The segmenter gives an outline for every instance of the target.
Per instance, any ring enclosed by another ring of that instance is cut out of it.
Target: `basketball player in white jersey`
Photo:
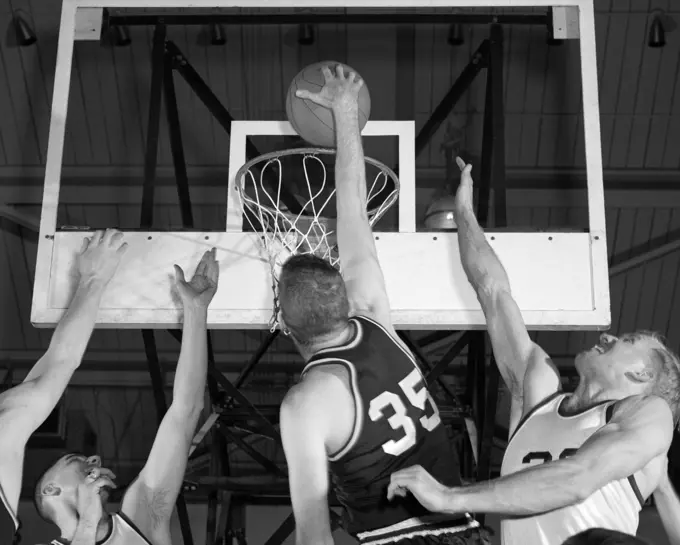
[[[175,265],[176,289],[183,305],[183,336],[174,382],[172,403],[162,420],[146,463],[138,476],[126,490],[118,513],[110,514],[105,509],[109,489],[114,485],[115,476],[109,470],[102,467],[100,457],[71,453],[62,457],[46,471],[38,481],[35,490],[35,504],[41,516],[59,527],[61,537],[50,542],[55,545],[171,545],[170,519],[182,484],[191,443],[203,407],[207,370],[207,309],[217,289],[219,269],[213,249],[204,254],[191,280],[186,282],[182,269]]]
[[[30,437],[51,413],[62,396],[74,372],[80,365],[94,327],[97,313],[104,290],[113,276],[127,245],[122,240],[122,234],[113,230],[97,231],[90,239],[85,239],[83,246],[75,261],[75,272],[80,276],[68,309],[55,329],[48,349],[29,372],[22,383],[0,394],[0,543],[8,545],[19,541],[20,527],[17,511],[21,489],[25,447]]]
[[[549,356],[531,340],[512,295],[507,275],[477,222],[473,211],[471,166],[457,159],[463,174],[454,205],[462,263],[484,311],[496,361],[512,396],[510,420],[510,440],[506,450],[499,479],[460,488],[442,487],[419,467],[410,468],[393,475],[389,495],[404,495],[408,489],[431,510],[445,512],[472,511],[507,515],[502,524],[503,545],[535,544],[554,545],[583,530],[599,527],[635,535],[642,503],[658,488],[678,413],[680,370],[678,359],[657,336],[647,333],[626,334],[619,338],[604,334],[597,345],[577,355],[575,362],[580,381],[572,395],[562,393],[559,373]]]

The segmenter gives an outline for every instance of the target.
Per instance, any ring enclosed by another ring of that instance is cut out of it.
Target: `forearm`
[[[295,513],[296,527],[296,537],[295,541],[296,545],[334,545],[328,508],[326,502],[319,502],[318,506],[308,508],[307,512],[304,515],[299,512]]]
[[[80,365],[93,331],[105,285],[98,281],[84,281],[79,284],[68,308],[54,331],[50,344],[45,354],[33,367],[24,381],[31,381],[45,376],[56,389],[58,387],[53,381],[66,386],[74,370]]]
[[[183,334],[179,358],[175,374],[172,405],[173,409],[197,417],[203,405],[204,394],[207,375],[207,308],[198,306],[186,305],[184,311]]]
[[[367,243],[375,251],[374,243],[367,213],[367,189],[364,154],[359,127],[357,105],[340,107],[333,111],[336,130],[337,150],[335,170],[337,212],[337,237],[344,268],[353,260],[352,254],[356,254],[357,258],[364,257]]]
[[[666,478],[662,484],[654,493],[654,498],[657,509],[668,538],[671,545],[680,545],[680,501],[670,481]]]
[[[22,414],[31,420],[23,422],[30,435],[50,414],[63,394],[75,371],[80,365],[92,334],[105,285],[97,281],[80,282],[69,307],[60,321],[54,332],[48,349],[28,373],[21,387],[9,391],[16,395],[7,396],[7,404],[12,405],[31,408]],[[23,393],[27,396],[24,400]]]
[[[470,283],[478,294],[490,283],[504,287],[509,291],[510,287],[507,274],[500,260],[488,242],[472,210],[456,208],[455,216],[458,232],[459,247],[463,268]]]
[[[78,522],[74,536],[69,545],[95,545],[97,541],[96,538],[97,536],[98,522],[92,522],[81,519]]]
[[[521,516],[535,515],[571,505],[582,501],[584,492],[587,486],[576,468],[570,464],[561,461],[538,465],[529,469],[496,479],[458,488],[449,489],[446,494],[445,513],[476,512]]]

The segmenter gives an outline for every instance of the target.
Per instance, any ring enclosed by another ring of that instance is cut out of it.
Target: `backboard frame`
[[[490,233],[487,237],[504,262],[528,329],[604,329],[610,326],[610,311],[595,42],[593,0],[561,0],[559,9],[576,9],[578,16],[588,198],[589,233]],[[31,319],[37,327],[54,327],[65,312],[74,283],[70,266],[86,232],[58,231],[57,211],[73,52],[79,11],[108,8],[204,8],[208,7],[279,8],[300,7],[296,0],[211,0],[207,2],[180,0],[63,0],[60,28]],[[376,233],[376,244],[386,277],[395,327],[409,329],[485,329],[485,319],[457,259],[456,233],[415,233],[415,206],[408,207],[409,190],[401,174],[399,233]],[[205,248],[216,244],[219,254],[226,251],[225,261],[232,263],[236,254],[266,266],[258,257],[257,234],[241,232],[234,219],[235,206],[231,173],[226,232],[131,232],[125,236],[137,248],[122,265],[118,277],[107,289],[97,320],[97,327],[132,328],[178,328],[182,317],[177,302],[153,289],[160,279],[148,277],[148,285],[137,284],[136,298],[127,297],[131,289],[121,281],[141,277],[142,271],[159,270],[167,263],[169,276],[173,262],[181,264],[191,273],[191,263]],[[237,308],[226,294],[230,287],[257,279],[259,273],[232,278],[223,267],[220,289],[209,312],[210,328],[265,328],[272,314],[265,299],[255,307]],[[316,0],[305,7],[389,8],[554,7],[555,0],[517,1],[513,0]],[[438,244],[437,255],[419,255],[419,265],[430,272],[442,264],[442,255],[453,259],[448,293],[437,288],[443,277],[420,277],[426,293],[418,293],[411,280],[395,272],[409,257],[403,250],[423,248]],[[157,294],[153,309],[144,304],[151,292]],[[436,301],[450,297],[447,309],[436,308]],[[164,255],[149,249],[149,242],[165,249]],[[230,152],[230,170],[239,168],[246,158],[235,164]],[[570,274],[566,265],[584,270],[575,276]],[[536,296],[536,286],[543,284],[543,297]],[[556,294],[557,298],[547,304],[545,295]],[[244,123],[243,131],[256,129]],[[290,130],[283,123],[278,129]],[[255,298],[262,298],[257,288]],[[412,186],[415,204],[415,181]]]

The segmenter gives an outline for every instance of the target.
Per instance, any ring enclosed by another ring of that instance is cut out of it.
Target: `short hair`
[[[338,269],[322,258],[309,254],[291,256],[283,265],[279,277],[278,295],[281,314],[286,326],[298,342],[304,345],[311,344],[315,338],[331,333],[346,323],[349,317],[349,303],[344,281]]]
[[[627,534],[614,530],[599,528],[592,528],[579,533],[567,539],[562,545],[648,545],[646,542],[635,536]]]
[[[44,502],[44,497],[42,494],[42,486],[43,488],[45,478],[49,472],[61,459],[70,454],[79,455],[79,452],[64,451],[50,458],[50,462],[46,465],[44,467],[36,479],[34,487],[33,502],[37,512],[40,517],[47,522],[54,523],[52,511]]]
[[[674,422],[677,426],[680,419],[680,358],[667,345],[666,339],[661,335],[652,331],[641,330],[633,334],[639,337],[646,337],[651,339],[657,343],[660,347],[651,349],[655,366],[659,369],[661,373],[657,376],[651,392],[666,400],[670,407],[673,415]]]

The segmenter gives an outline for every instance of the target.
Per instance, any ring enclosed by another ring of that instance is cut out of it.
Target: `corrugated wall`
[[[284,94],[295,73],[306,64],[326,59],[345,60],[364,76],[373,96],[372,119],[415,119],[421,127],[487,33],[483,26],[464,28],[465,45],[454,47],[447,45],[447,25],[418,25],[405,45],[400,29],[393,25],[375,26],[320,25],[312,46],[298,46],[295,26],[268,26],[226,27],[227,46],[207,46],[204,27],[172,27],[168,33],[236,119],[284,119]],[[646,48],[649,9],[660,6],[677,18],[680,10],[673,2],[619,1],[596,2],[598,61],[601,95],[603,159],[605,168],[677,169],[680,159],[671,142],[680,140],[679,42],[671,38],[663,49]],[[505,82],[507,162],[510,167],[576,167],[584,165],[582,124],[580,120],[580,63],[578,43],[570,40],[555,48],[545,45],[545,27],[510,26],[506,28]],[[151,28],[132,27],[130,47],[119,48],[92,42],[78,42],[75,47],[64,165],[121,167],[142,164],[148,106]],[[22,10],[35,27],[39,42],[29,48],[3,47],[0,53],[0,138],[0,166],[19,167],[44,165],[46,152],[48,119],[54,75],[59,2],[3,1],[0,8],[9,22],[10,6]],[[228,137],[179,77],[177,91],[187,159],[190,165],[224,165],[227,159]],[[448,121],[460,132],[461,144],[472,156],[480,152],[484,75],[479,76]],[[419,167],[444,166],[440,146],[446,131],[442,128],[419,160]],[[161,132],[160,163],[171,165],[167,134]],[[407,65],[404,50],[414,53],[415,64]],[[404,82],[403,72],[414,75]]]

